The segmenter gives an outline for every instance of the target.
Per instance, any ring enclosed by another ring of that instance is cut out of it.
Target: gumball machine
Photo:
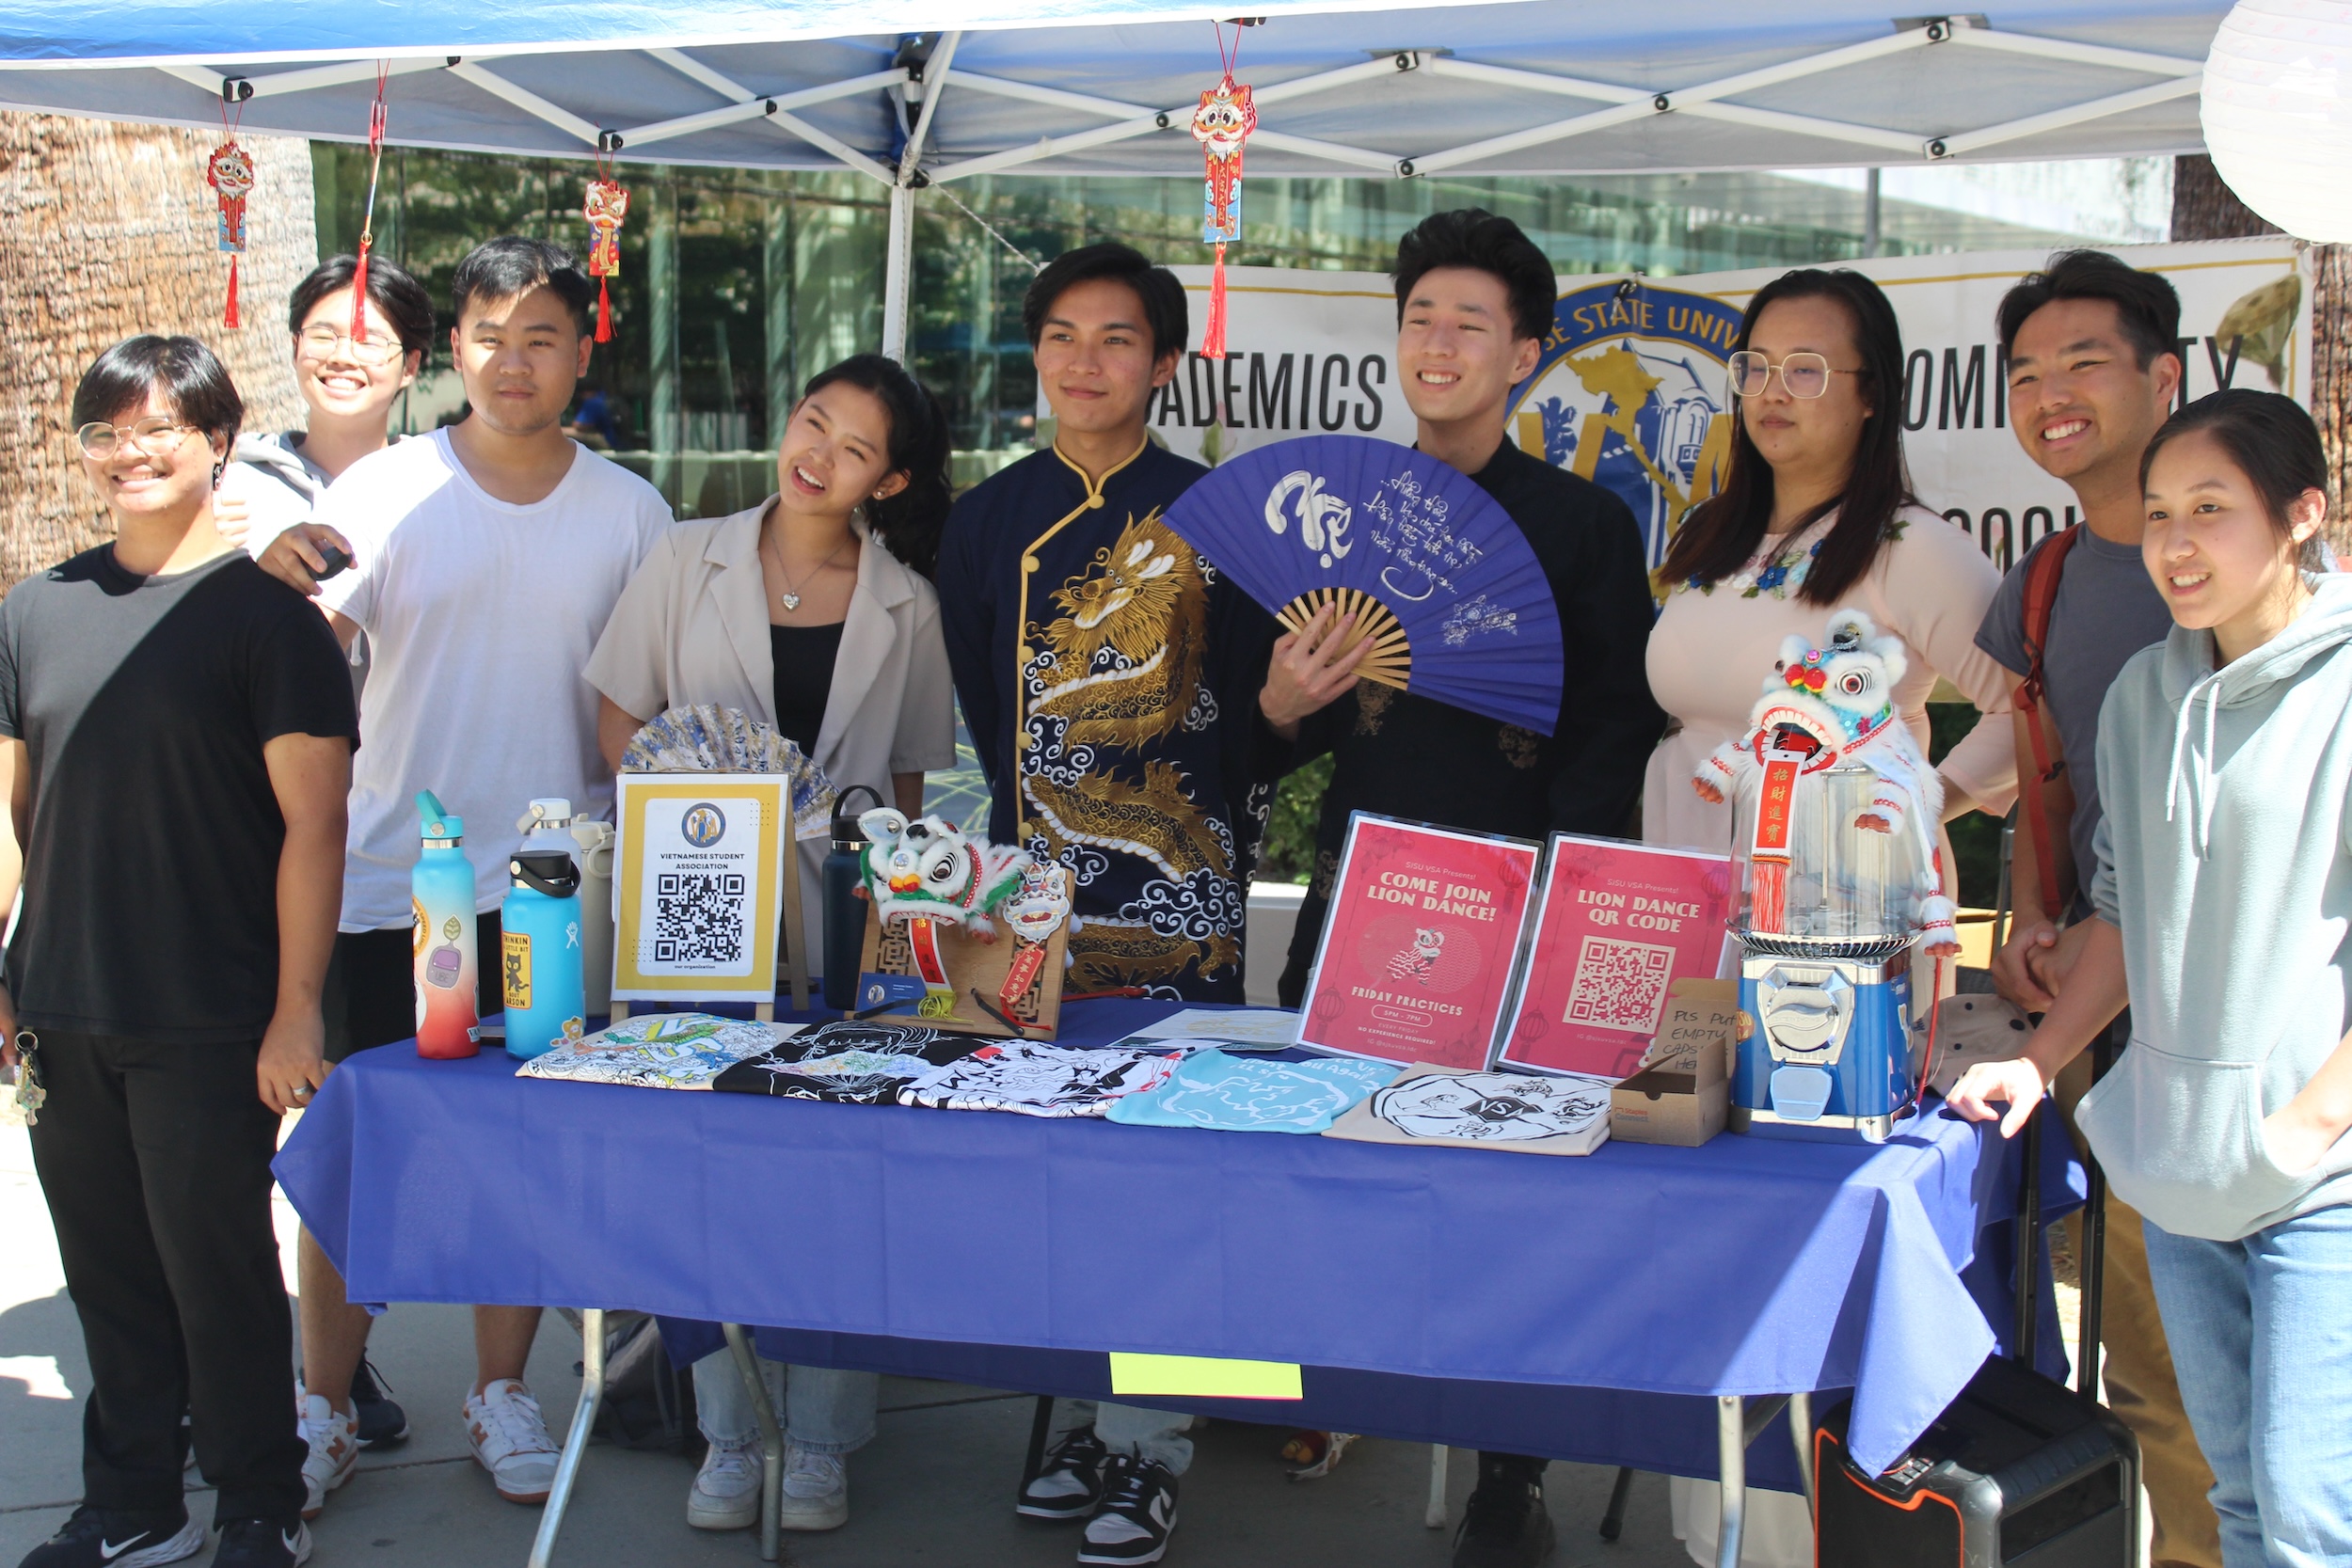
[[[1905,668],[1900,640],[1876,637],[1867,615],[1845,610],[1832,615],[1825,647],[1788,638],[1743,738],[1710,756],[1694,782],[1703,796],[1736,796],[1750,854],[1747,908],[1740,928],[1741,1005],[1748,1025],[1731,1077],[1729,1124],[1734,1132],[1826,1141],[1883,1142],[1915,1109],[1928,1041],[1913,1025],[1914,1007],[1932,1008],[1940,960],[1957,955],[1952,905],[1944,895],[1938,837],[1943,790],[1912,734],[1891,708],[1890,692]]]

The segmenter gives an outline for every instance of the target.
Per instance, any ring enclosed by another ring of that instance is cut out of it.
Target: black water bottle
[[[851,809],[850,797],[862,792],[879,808],[884,803],[872,787],[854,784],[840,791],[832,821],[831,847],[822,869],[822,911],[825,963],[822,996],[826,1006],[836,1011],[850,1011],[855,999],[868,903],[856,895],[860,881],[860,853],[867,842],[857,825],[858,813]]]

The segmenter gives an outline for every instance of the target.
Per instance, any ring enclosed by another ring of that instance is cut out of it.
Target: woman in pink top
[[[1968,536],[1912,496],[1902,456],[1900,418],[1905,360],[1895,314],[1878,286],[1855,271],[1793,270],[1757,292],[1746,311],[1732,364],[1739,408],[1728,473],[1721,492],[1693,512],[1675,536],[1658,577],[1671,588],[1646,648],[1651,692],[1675,722],[1650,759],[1643,800],[1646,842],[1740,850],[1732,804],[1704,801],[1692,787],[1692,771],[1716,746],[1748,730],[1750,714],[1789,633],[1819,646],[1831,610],[1854,606],[1904,642],[1909,669],[1893,691],[1893,705],[1926,749],[1928,695],[1941,674],[1986,715],[1941,763],[1947,820],[1974,808],[2004,814],[2016,791],[2006,673],[1973,641],[2000,577]],[[1814,1553],[1802,1497],[1752,1492],[1741,1559],[1756,1568],[1810,1563]],[[1676,1528],[1701,1565],[1714,1561],[1715,1487],[1677,1479],[1672,1488]]]

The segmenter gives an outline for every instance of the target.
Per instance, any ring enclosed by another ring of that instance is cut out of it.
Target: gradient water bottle
[[[506,1049],[513,1057],[528,1061],[584,1033],[584,953],[577,847],[569,832],[570,804],[562,799],[534,800],[518,827],[529,831],[509,863],[513,884],[501,906],[502,966]]]
[[[463,848],[463,819],[446,812],[430,789],[416,795],[421,825],[421,855],[412,872],[412,911],[418,1051],[421,1057],[443,1059],[466,1058],[479,1053],[480,1028],[476,1000],[478,979],[475,870]]]

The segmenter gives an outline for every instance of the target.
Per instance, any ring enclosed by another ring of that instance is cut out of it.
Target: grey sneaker
[[[687,1504],[687,1518],[691,1527],[710,1531],[746,1528],[758,1522],[762,1476],[760,1451],[755,1439],[748,1446],[731,1447],[712,1442],[695,1477]]]
[[[782,1530],[826,1531],[841,1527],[850,1515],[846,1465],[841,1455],[812,1452],[787,1443],[778,1523]]]

